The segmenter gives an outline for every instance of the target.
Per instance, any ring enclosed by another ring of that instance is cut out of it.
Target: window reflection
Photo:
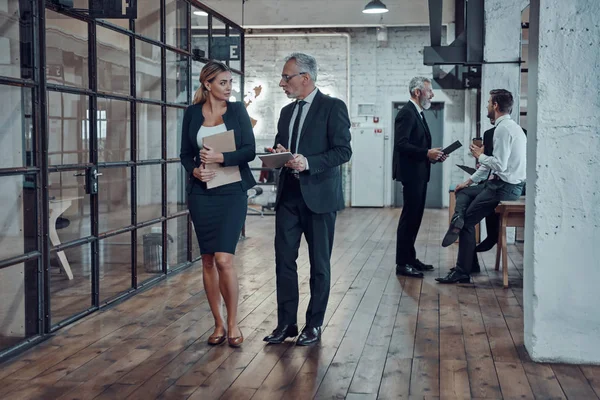
[[[50,165],[80,164],[89,162],[89,142],[90,134],[89,130],[90,126],[89,121],[89,96],[49,91],[48,94],[48,118],[49,140],[48,156]]]
[[[166,63],[167,77],[167,102],[187,104],[188,100],[188,61],[186,56],[171,51],[167,51],[167,59]]]
[[[130,73],[130,63],[129,56],[130,48],[128,36],[106,28],[98,26],[97,31],[98,76],[98,90],[103,92],[129,95],[130,91],[130,83],[129,79]]]
[[[98,187],[99,217],[98,224],[100,233],[110,231],[131,225],[131,168],[114,167],[112,168],[100,168],[99,171],[103,175],[98,178]]]
[[[2,135],[0,135],[0,168],[4,168],[30,166],[34,164],[32,149],[32,130],[31,89],[4,85],[0,85],[0,92],[3,94],[0,98],[0,127],[2,127]]]
[[[136,39],[136,77],[137,97],[161,100],[161,47],[142,41]]]
[[[162,143],[161,134],[162,130],[161,115],[161,106],[137,103],[137,136],[138,160],[159,159],[162,157]]]
[[[166,0],[166,43],[172,46],[178,47],[187,50],[188,46],[187,39],[187,11],[188,7],[187,3],[182,0]]]
[[[162,167],[159,163],[155,165],[146,165],[137,167],[137,205],[138,223],[161,217],[162,215]]]
[[[131,254],[132,248],[130,231],[119,235],[109,237],[99,241],[100,288],[100,301],[102,302],[115,297],[131,288],[132,279],[131,276]]]
[[[14,78],[33,79],[33,64],[32,39],[33,35],[32,26],[32,1],[28,0],[22,0],[18,1],[4,1],[4,6],[0,8],[0,24],[2,34],[0,38],[0,75]]]
[[[74,86],[84,88],[89,88],[88,73],[88,24],[84,22],[68,17],[50,10],[46,10],[46,75],[48,83],[61,85]]]
[[[130,160],[130,103],[125,101],[98,98],[98,103],[97,118],[98,158],[99,162],[113,162],[126,161]]]

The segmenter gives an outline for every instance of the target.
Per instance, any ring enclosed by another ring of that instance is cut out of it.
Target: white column
[[[521,12],[528,2],[523,0],[485,0],[484,7],[484,24],[485,28],[484,49],[484,64],[482,68],[481,101],[480,107],[481,111],[481,133],[492,127],[487,117],[487,105],[490,89],[507,89],[513,94],[515,102],[513,107],[512,118],[518,121],[519,115],[520,63],[519,65],[521,46]]]
[[[597,21],[600,14],[600,3],[596,0],[580,0],[576,1],[550,0],[531,0],[528,97],[528,121],[531,132],[528,136],[527,205],[524,267],[525,345],[533,360],[574,363],[600,363],[600,206],[600,155],[600,51],[600,26]]]

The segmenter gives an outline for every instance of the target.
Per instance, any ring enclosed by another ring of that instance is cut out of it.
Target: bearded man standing
[[[434,266],[422,263],[416,256],[415,243],[424,212],[428,182],[430,178],[431,162],[443,162],[446,158],[440,148],[431,148],[431,134],[424,115],[423,110],[429,109],[434,95],[431,85],[431,80],[425,77],[414,77],[409,84],[410,100],[399,112],[395,119],[393,165],[393,179],[402,183],[403,187],[403,207],[397,230],[396,259],[396,274],[406,276],[423,278],[423,271],[432,270]]]

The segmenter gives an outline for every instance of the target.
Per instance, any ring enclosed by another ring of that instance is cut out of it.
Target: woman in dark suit
[[[255,158],[255,141],[250,119],[243,104],[239,102],[229,102],[232,85],[232,75],[228,67],[220,62],[211,61],[203,67],[200,76],[200,87],[195,94],[193,104],[186,109],[183,120],[180,159],[190,178],[187,186],[188,206],[198,240],[203,264],[203,280],[206,293],[215,321],[215,330],[208,340],[208,344],[217,345],[223,343],[226,338],[231,346],[238,347],[243,343],[243,336],[237,324],[237,311],[239,290],[237,276],[233,263],[236,246],[246,217],[247,205],[247,190],[256,184],[249,167],[248,163]],[[205,169],[205,164],[218,163],[224,166],[239,166],[242,181],[208,189],[206,183],[215,177],[214,171]],[[202,147],[202,138],[233,129],[235,136],[236,151],[221,153],[209,147]],[[221,315],[221,294],[224,299],[227,311],[227,328]]]

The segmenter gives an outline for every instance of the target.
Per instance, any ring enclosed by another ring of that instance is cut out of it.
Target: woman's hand
[[[206,145],[205,144],[200,152],[200,158],[202,163],[205,164],[219,163],[223,163],[224,159],[223,154],[219,152],[215,152],[214,149]]]
[[[215,176],[215,171],[209,170],[206,169],[204,164],[201,164],[200,167],[194,169],[193,172],[194,177],[198,179],[203,182],[208,182],[212,180]]]

